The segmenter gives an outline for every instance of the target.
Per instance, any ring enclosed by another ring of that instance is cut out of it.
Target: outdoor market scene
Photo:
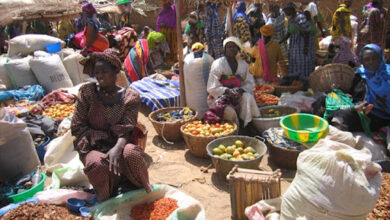
[[[121,220],[390,220],[390,0],[246,0],[242,1],[224,0],[0,0],[0,220],[79,220],[86,219]]]

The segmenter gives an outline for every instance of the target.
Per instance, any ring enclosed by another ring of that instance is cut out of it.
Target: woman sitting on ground
[[[239,120],[236,112],[237,110],[239,118],[243,121],[244,128],[250,121],[251,123],[253,117],[259,117],[260,114],[253,95],[253,89],[255,85],[254,79],[248,68],[248,64],[244,60],[238,59],[236,57],[242,48],[240,41],[237,37],[230,37],[224,40],[223,45],[225,53],[226,55],[214,61],[211,67],[210,73],[207,86],[207,90],[209,94],[208,103],[210,107],[217,106],[223,106],[223,119],[235,122],[239,126]]]
[[[132,184],[136,187],[144,187],[147,192],[151,191],[146,164],[142,156],[143,152],[139,146],[135,145],[137,140],[140,135],[136,127],[139,108],[141,103],[139,94],[129,87],[127,89],[116,86],[115,82],[118,74],[121,68],[121,61],[112,49],[108,49],[103,52],[95,52],[90,55],[84,66],[84,73],[96,77],[98,83],[91,83],[83,85],[80,89],[71,126],[72,135],[76,137],[74,142],[75,148],[79,153],[79,156],[85,167],[84,171],[93,187],[96,192],[99,203],[111,197],[116,196],[119,184],[127,181],[127,186]]]

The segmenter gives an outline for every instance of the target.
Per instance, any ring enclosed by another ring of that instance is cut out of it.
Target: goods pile
[[[380,197],[375,207],[371,213],[367,216],[366,220],[387,219],[389,219],[390,215],[390,174],[388,173],[383,173],[382,181],[382,185],[380,195]]]
[[[196,113],[189,108],[187,107],[184,108],[179,110],[175,110],[158,114],[156,120],[162,122],[172,122],[180,120],[186,120],[194,116],[195,114]]]
[[[227,146],[221,144],[217,147],[212,150],[214,156],[221,157],[219,158],[230,160],[235,160],[239,161],[246,160],[251,160],[255,159],[260,156],[252,146],[244,146],[243,142],[239,140],[236,140],[233,145]]]
[[[270,94],[264,93],[256,93],[254,94],[255,98],[257,104],[262,106],[265,105],[275,105],[279,102],[279,98],[276,96]]]
[[[269,118],[280,117],[285,115],[287,114],[284,114],[279,111],[272,108],[270,109],[268,109],[266,113],[262,113],[261,116],[263,118]]]
[[[177,202],[177,200],[170,198],[163,198],[153,202],[145,204],[138,205],[133,207],[131,211],[130,217],[133,219],[138,220],[164,220],[168,218],[178,207]]]
[[[188,124],[184,127],[183,131],[187,133],[189,133],[193,135],[206,136],[220,136],[232,133],[234,129],[234,125],[231,123],[226,122],[224,123],[209,124],[201,121],[195,121],[193,122]]]
[[[53,105],[47,108],[43,111],[43,115],[50,117],[57,120],[62,120],[72,115],[73,115],[75,106],[74,104],[55,104],[57,105]]]
[[[255,93],[259,92],[266,93],[272,93],[274,90],[274,88],[268,85],[262,84],[258,84],[253,88],[253,92]]]
[[[5,214],[1,219],[4,220],[30,219],[53,220],[75,220],[88,219],[92,219],[92,217],[88,217],[86,218],[75,215],[68,211],[69,210],[65,207],[40,203],[35,204],[31,203],[23,203],[17,208]]]

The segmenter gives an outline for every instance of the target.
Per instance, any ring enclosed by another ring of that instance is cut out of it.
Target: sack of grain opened
[[[30,66],[38,81],[45,89],[46,93],[50,93],[52,91],[57,89],[64,88],[72,87],[73,84],[63,64],[59,55],[55,54],[47,57],[35,57],[29,61]]]

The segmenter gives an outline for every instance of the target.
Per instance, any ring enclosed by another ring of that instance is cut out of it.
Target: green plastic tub
[[[284,130],[284,134],[289,138],[295,141],[303,143],[308,143],[317,142],[320,138],[325,137],[328,131],[329,127],[328,122],[324,119],[318,116],[310,114],[301,113],[298,113],[285,116],[280,120],[280,125]]]
[[[41,173],[42,178],[38,185],[35,186],[28,190],[21,193],[10,196],[8,198],[13,200],[14,203],[20,202],[28,199],[29,198],[33,197],[37,192],[42,191],[43,191],[44,187],[44,184],[47,177],[46,176],[44,173]]]

